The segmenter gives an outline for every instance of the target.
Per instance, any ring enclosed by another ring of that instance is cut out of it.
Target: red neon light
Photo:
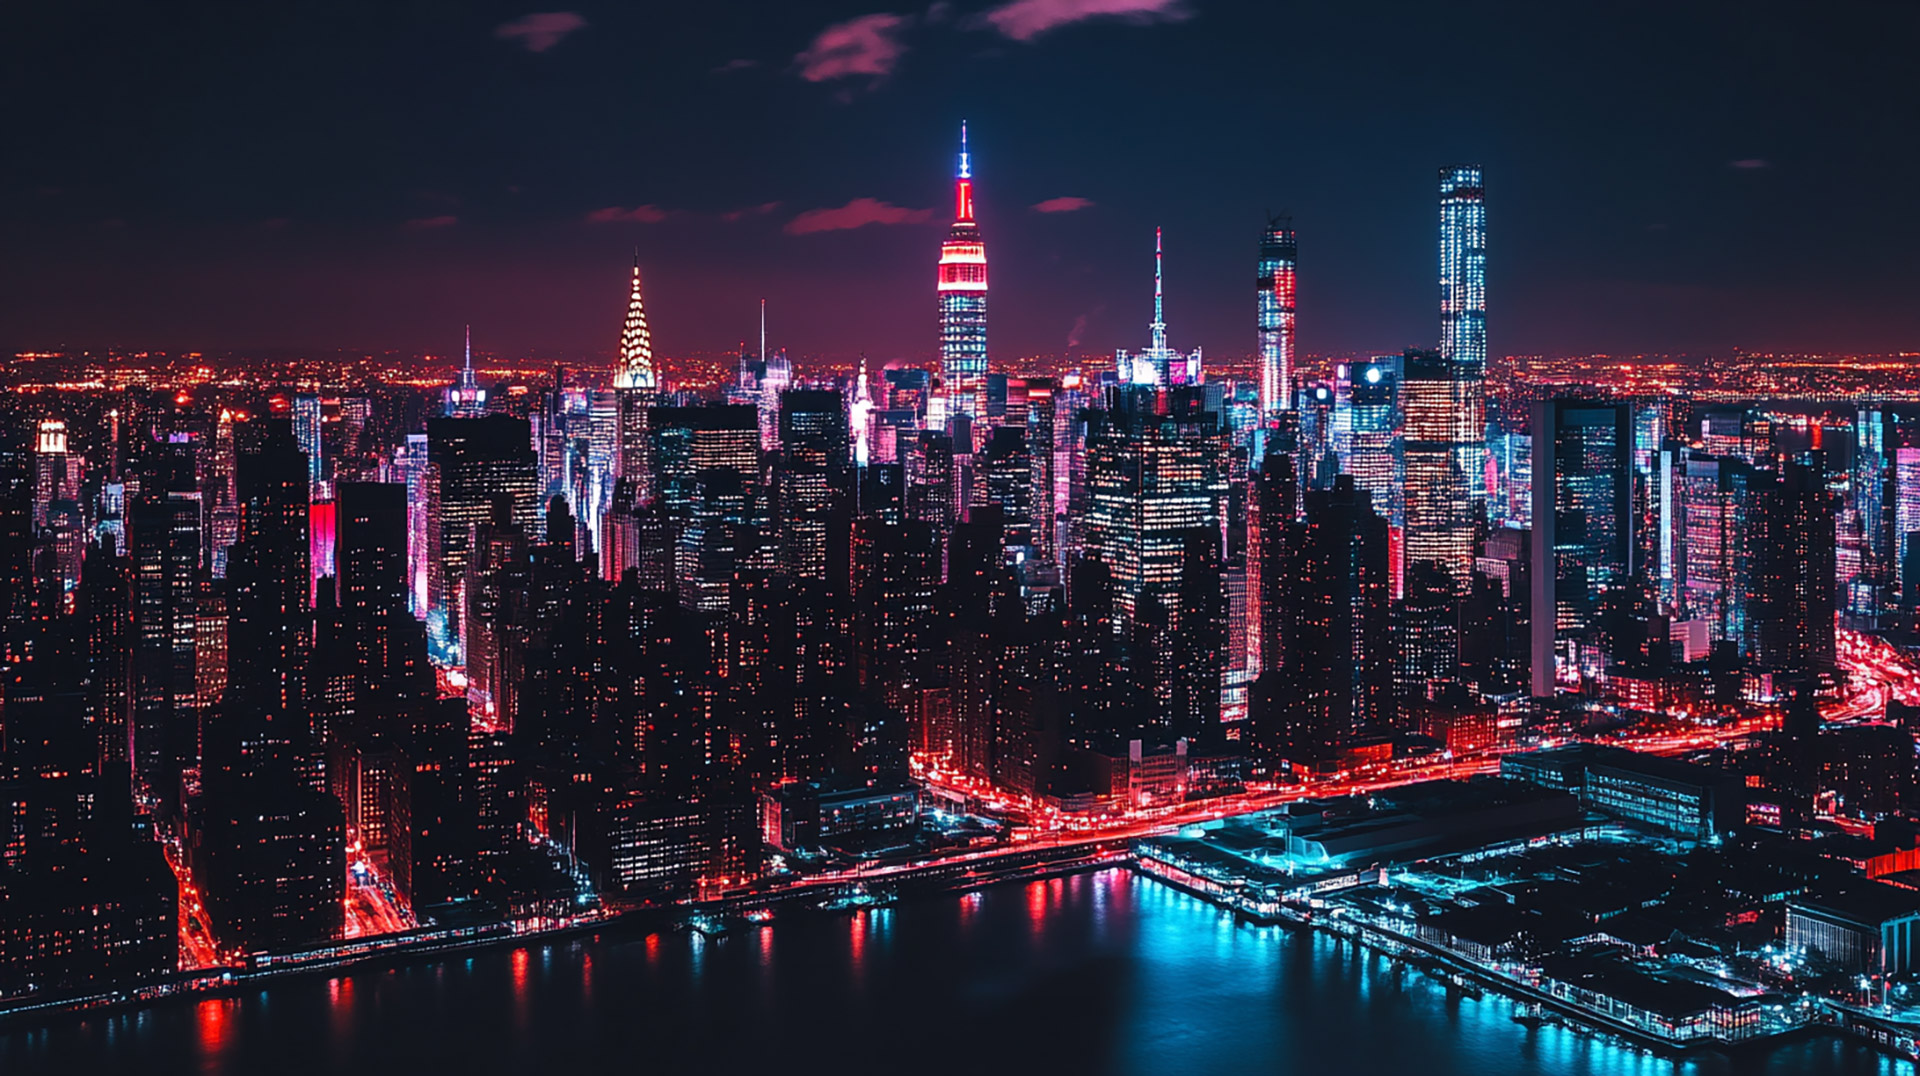
[[[963,179],[956,181],[956,222],[965,222],[973,220],[973,210],[971,198],[971,185],[970,180]]]

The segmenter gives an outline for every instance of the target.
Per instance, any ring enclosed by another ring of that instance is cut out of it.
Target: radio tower
[[[937,285],[941,334],[941,357],[949,415],[965,414],[976,423],[984,423],[986,374],[988,366],[986,324],[988,278],[984,246],[973,211],[971,162],[963,122],[955,184],[955,221],[941,249]]]

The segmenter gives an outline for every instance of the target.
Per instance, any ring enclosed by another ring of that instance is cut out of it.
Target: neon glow
[[[942,247],[938,265],[937,286],[941,334],[941,354],[947,405],[939,420],[929,414],[929,425],[944,427],[948,416],[963,415],[976,419],[985,417],[985,388],[987,368],[986,306],[988,283],[986,252],[974,218],[971,164],[963,122],[955,183],[955,221]]]

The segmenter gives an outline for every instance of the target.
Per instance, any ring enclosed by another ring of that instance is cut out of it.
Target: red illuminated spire
[[[964,120],[961,127],[960,146],[956,176],[956,223],[973,221],[974,217],[971,193],[971,172],[970,157],[967,146],[967,136],[966,125]]]

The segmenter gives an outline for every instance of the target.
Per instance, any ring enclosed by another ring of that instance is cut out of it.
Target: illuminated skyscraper
[[[592,427],[599,436],[594,445],[610,457],[599,469],[593,500],[586,510],[589,527],[597,542],[603,542],[600,521],[610,502],[616,477],[630,481],[636,505],[652,503],[654,493],[651,480],[649,414],[660,390],[653,359],[650,330],[645,313],[639,267],[636,252],[628,308],[621,336],[619,364],[614,377],[613,422],[605,421],[600,414],[604,394],[596,394]]]
[[[1626,583],[1633,572],[1632,453],[1631,404],[1609,400],[1561,398],[1536,402],[1532,418],[1533,458],[1532,601],[1533,659],[1532,690],[1536,697],[1551,697],[1562,666],[1577,668],[1578,656],[1568,644],[1594,629],[1603,593]],[[1409,481],[1413,467],[1410,450]]]
[[[1260,361],[1260,408],[1262,414],[1293,409],[1292,382],[1295,348],[1297,238],[1288,216],[1270,218],[1261,239],[1256,286]]]
[[[1486,498],[1485,463],[1486,459],[1484,378],[1487,359],[1486,287],[1486,208],[1481,169],[1477,166],[1450,166],[1440,170],[1439,295],[1441,315],[1440,354],[1452,367],[1454,385],[1453,452],[1466,483],[1467,497],[1482,501]]]
[[[1487,353],[1486,320],[1486,211],[1481,169],[1476,166],[1450,166],[1440,170],[1439,278],[1441,319],[1441,352],[1443,357],[1466,368],[1474,376],[1484,376]]]
[[[1200,530],[1220,531],[1227,489],[1216,414],[1207,410],[1200,390],[1162,391],[1150,386],[1121,386],[1110,391],[1106,410],[1089,412],[1086,439],[1086,512],[1077,522],[1084,553],[1105,563],[1113,575],[1118,620],[1130,628],[1140,602],[1155,593],[1170,605],[1177,603],[1175,588],[1184,567],[1188,532]]]
[[[771,567],[762,555],[775,547],[761,540],[766,521],[757,413],[750,407],[733,405],[698,407],[658,407],[650,410],[653,485],[672,549],[672,578],[683,607],[713,613],[726,612],[735,575],[741,568]],[[844,424],[839,441],[844,452]]]
[[[955,221],[941,249],[937,283],[941,332],[941,351],[948,415],[963,414],[979,419],[984,427],[986,374],[988,363],[986,323],[988,276],[984,246],[973,211],[971,165],[963,123],[955,186],[956,196]]]
[[[435,418],[428,421],[428,572],[430,629],[437,647],[457,649],[461,636],[459,617],[464,604],[459,594],[470,559],[472,529],[494,518],[494,504],[505,498],[513,521],[529,532],[537,525],[538,480],[529,420],[507,415],[490,415],[478,418]]]
[[[1399,400],[1401,356],[1386,356],[1342,367],[1340,396],[1347,409],[1344,433],[1344,471],[1354,477],[1355,486],[1371,495],[1373,507],[1396,529],[1403,525],[1403,500],[1405,469]]]
[[[457,417],[479,417],[487,412],[487,391],[478,384],[471,357],[471,335],[469,326],[466,333],[463,368],[454,384],[448,387],[445,396],[445,415]],[[314,436],[317,441],[319,421],[319,402],[316,397],[312,404]],[[319,479],[318,462],[309,465],[315,481]],[[311,458],[316,461],[321,457],[316,453]]]
[[[1404,565],[1429,562],[1437,565],[1463,587],[1472,568],[1474,532],[1473,504],[1458,437],[1462,387],[1458,367],[1436,352],[1415,349],[1402,356],[1401,410],[1403,415],[1404,517]]]
[[[632,273],[629,303],[621,337],[619,363],[614,379],[615,389],[637,389],[654,390],[658,388],[649,328],[643,301],[640,270],[636,251]]]
[[[1198,384],[1201,378],[1202,355],[1199,348],[1186,356],[1168,346],[1163,299],[1163,255],[1160,229],[1156,228],[1154,291],[1154,317],[1150,326],[1151,340],[1149,347],[1143,351],[1130,353],[1123,349],[1116,351],[1116,371],[1120,384],[1174,386]]]

